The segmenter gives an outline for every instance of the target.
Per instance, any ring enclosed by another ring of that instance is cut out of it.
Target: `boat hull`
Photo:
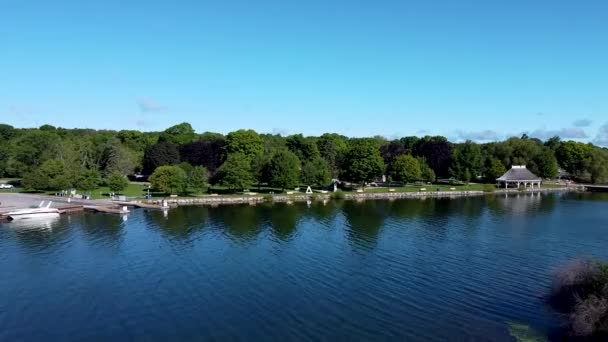
[[[7,218],[10,220],[19,220],[32,219],[41,218],[58,217],[60,214],[57,212],[42,212],[38,213],[34,213],[12,214],[8,213]]]

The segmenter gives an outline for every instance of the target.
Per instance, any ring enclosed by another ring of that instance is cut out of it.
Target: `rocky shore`
[[[514,189],[498,189],[492,192],[474,191],[430,191],[408,192],[371,192],[355,193],[345,192],[340,195],[339,199],[350,200],[377,200],[394,199],[417,198],[451,198],[503,194],[541,193],[552,192],[582,191],[571,186],[570,188],[547,188],[522,191]],[[264,196],[258,195],[228,196],[211,196],[191,198],[175,198],[165,199],[169,204],[186,205],[205,205],[238,204],[269,202],[285,203],[294,202],[321,201],[327,201],[335,198],[331,194],[298,194],[294,195],[268,195]],[[154,204],[161,204],[163,200],[155,199],[147,202]]]

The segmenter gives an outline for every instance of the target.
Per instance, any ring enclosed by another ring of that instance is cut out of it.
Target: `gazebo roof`
[[[541,181],[541,178],[537,176],[528,170],[525,165],[513,165],[511,169],[507,171],[507,172],[497,179],[497,181],[510,182],[523,181],[521,182],[532,181]]]

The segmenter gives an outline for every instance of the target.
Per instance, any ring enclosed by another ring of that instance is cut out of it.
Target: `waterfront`
[[[510,341],[508,322],[522,323],[546,335],[559,328],[559,320],[544,303],[543,297],[549,290],[551,272],[558,266],[580,255],[608,259],[608,211],[608,197],[602,194],[560,193],[544,194],[495,195],[465,198],[322,203],[268,204],[177,208],[169,212],[136,210],[124,221],[121,217],[101,214],[66,215],[51,223],[10,223],[0,225],[0,267],[5,275],[0,278],[0,340],[167,339],[239,339],[260,340],[353,338],[363,340],[378,338],[402,340],[477,340]]]

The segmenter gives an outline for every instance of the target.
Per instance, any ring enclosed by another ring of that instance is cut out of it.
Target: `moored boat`
[[[49,217],[55,217],[60,215],[59,209],[50,207],[52,203],[50,200],[46,206],[44,206],[44,201],[36,208],[19,209],[3,214],[10,220],[15,220],[36,218]]]

